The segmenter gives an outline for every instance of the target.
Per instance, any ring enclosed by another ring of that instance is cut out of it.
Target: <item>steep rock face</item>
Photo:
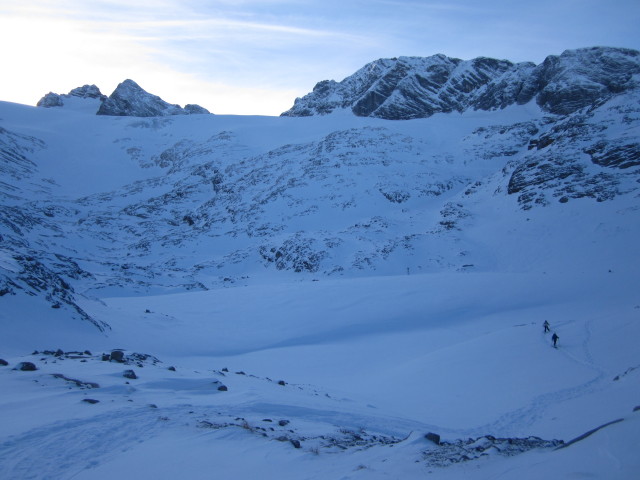
[[[103,102],[96,115],[123,116],[148,117],[178,115],[195,113],[200,114],[209,114],[207,110],[197,105],[189,105],[185,108],[172,104],[167,103],[158,96],[148,93],[132,80],[128,79],[118,85],[112,94]]]
[[[513,104],[524,104],[534,99],[543,110],[556,114],[567,114],[637,87],[640,70],[640,52],[627,49],[595,47],[564,52],[561,56],[550,56],[539,66],[529,63],[514,64],[508,61],[481,57],[468,61],[437,55],[429,57],[403,57],[372,62],[341,82],[325,81],[318,83],[311,93],[296,100],[293,107],[281,115],[286,116],[324,115],[339,109],[350,109],[355,115],[394,119],[424,118],[442,112],[501,109]]]

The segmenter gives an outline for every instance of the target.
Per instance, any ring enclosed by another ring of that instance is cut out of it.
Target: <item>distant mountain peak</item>
[[[640,52],[624,48],[593,47],[566,51],[561,56],[549,56],[539,65],[528,62],[514,64],[510,61],[481,57],[466,61],[439,54],[428,57],[403,57],[375,60],[340,82],[326,80],[318,83],[310,94],[296,100],[292,108],[281,115],[285,116],[300,116],[323,115],[339,110],[351,110],[354,115],[394,119],[426,118],[436,113],[471,110],[496,110],[515,104],[524,104],[534,100],[543,110],[556,114],[567,114],[638,86],[633,76],[640,73]]]
[[[57,107],[61,107],[65,105],[65,100],[74,97],[84,99],[97,99],[100,101],[107,99],[106,95],[103,95],[96,85],[87,85],[73,89],[67,94],[57,94],[53,92],[50,92],[43,97],[38,101],[37,106],[46,108]]]
[[[108,97],[102,94],[96,85],[86,85],[73,89],[67,94],[61,95],[51,92],[46,95],[37,103],[38,107],[50,108],[55,107],[64,107],[68,105],[70,99],[77,98],[84,99],[99,100],[96,110],[96,115],[147,117],[192,114],[210,114],[208,110],[196,104],[189,104],[184,107],[166,102],[158,96],[149,93],[131,79],[127,79],[118,85],[112,94]]]

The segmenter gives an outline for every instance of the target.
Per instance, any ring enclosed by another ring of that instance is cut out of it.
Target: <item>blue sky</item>
[[[318,81],[328,79],[341,80],[369,62],[384,57],[443,54],[467,60],[480,56],[539,63],[548,55],[556,55],[567,49],[601,45],[640,49],[640,0],[483,0],[405,0],[259,0],[22,0],[0,0],[0,59],[4,69],[0,79],[0,100],[34,105],[46,92],[65,93],[82,84],[96,84],[108,96],[122,79],[131,78],[147,90],[174,104],[198,103],[214,113],[276,115],[289,108],[296,97],[308,93]]]

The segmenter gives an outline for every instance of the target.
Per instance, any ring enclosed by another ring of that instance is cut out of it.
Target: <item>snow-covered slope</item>
[[[332,100],[305,117],[249,117],[202,115],[141,116],[96,115],[86,95],[63,97],[64,108],[35,108],[0,102],[0,357],[10,364],[0,367],[0,424],[0,478],[159,478],[220,476],[298,478],[444,478],[632,477],[637,470],[640,359],[637,354],[640,258],[633,253],[640,234],[640,115],[636,51],[598,48],[567,52],[538,66],[485,59],[463,62],[441,56],[380,62],[337,85],[326,84]],[[443,78],[417,101],[398,95],[415,65]],[[341,96],[349,89],[364,109],[383,87],[393,92],[365,117]],[[430,115],[403,122],[384,119],[381,111],[422,111]],[[541,325],[546,318],[561,338],[555,350]],[[15,370],[21,361],[34,363],[36,371]],[[574,444],[569,441],[602,425],[608,425]],[[424,436],[429,432],[441,435],[440,446]],[[133,370],[138,378],[122,378],[124,370]]]

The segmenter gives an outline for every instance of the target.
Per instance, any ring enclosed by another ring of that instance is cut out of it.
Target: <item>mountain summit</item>
[[[170,104],[159,97],[149,93],[132,80],[128,79],[118,85],[112,94],[108,97],[102,94],[96,85],[85,85],[72,90],[67,94],[61,95],[51,92],[46,95],[38,101],[37,106],[46,108],[59,107],[68,107],[76,109],[80,108],[94,112],[98,115],[117,116],[150,117],[192,114],[210,114],[208,110],[196,104],[188,104],[183,108],[175,104]]]
[[[167,103],[158,96],[148,93],[132,80],[128,79],[119,84],[112,94],[101,105],[96,115],[151,117],[190,114],[209,114],[207,110],[197,105],[187,104],[184,109],[178,105]]]
[[[568,114],[639,86],[636,75],[640,74],[640,51],[620,48],[595,47],[568,51],[559,56],[548,56],[542,64],[519,63],[482,57],[466,61],[438,54],[430,57],[404,57],[376,60],[340,82],[328,80],[317,83],[312,92],[296,100],[292,108],[281,115],[286,116],[324,115],[338,110],[350,110],[357,116],[396,119],[425,118],[437,113],[462,112],[468,110],[497,110],[514,104],[523,105],[534,99],[543,110],[556,114]]]

